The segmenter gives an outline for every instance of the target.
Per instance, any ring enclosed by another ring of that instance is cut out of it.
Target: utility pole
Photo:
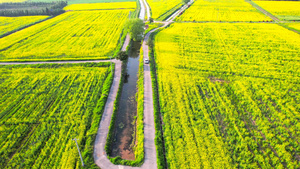
[[[78,153],[79,153],[82,164],[83,168],[84,166],[84,164],[80,151],[77,141],[77,139],[75,138],[71,140],[75,141],[76,145],[77,145]]]

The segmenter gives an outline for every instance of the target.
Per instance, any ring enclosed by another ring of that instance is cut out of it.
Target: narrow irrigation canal
[[[139,62],[139,52],[141,44],[140,42],[134,42],[128,54],[129,56],[127,64],[127,70],[121,94],[117,115],[114,133],[114,137],[112,147],[112,157],[120,156],[123,159],[130,160],[134,160],[135,156],[132,148],[135,144],[135,130],[136,132],[135,118],[134,118],[137,114],[137,105],[136,98],[138,74]]]

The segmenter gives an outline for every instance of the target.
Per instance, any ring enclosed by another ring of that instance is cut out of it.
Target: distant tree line
[[[63,9],[66,5],[67,7],[67,1],[57,1],[55,2],[30,2],[10,3],[1,3],[0,6],[0,16],[22,16],[41,15],[57,15],[61,14],[65,12]]]

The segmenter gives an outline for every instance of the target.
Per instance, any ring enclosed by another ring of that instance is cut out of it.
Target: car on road
[[[149,64],[149,60],[147,59],[145,59],[144,62],[145,64]]]

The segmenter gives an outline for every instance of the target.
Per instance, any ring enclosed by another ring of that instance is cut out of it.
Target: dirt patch
[[[133,132],[128,128],[122,131],[122,136],[118,142],[119,143],[113,150],[112,154],[115,156],[119,156],[123,159],[130,160],[135,160],[135,156],[133,150],[131,146],[132,139],[134,139],[129,135]]]
[[[216,83],[216,82],[223,83],[227,83],[227,84],[230,82],[216,77],[208,77],[211,82]]]

